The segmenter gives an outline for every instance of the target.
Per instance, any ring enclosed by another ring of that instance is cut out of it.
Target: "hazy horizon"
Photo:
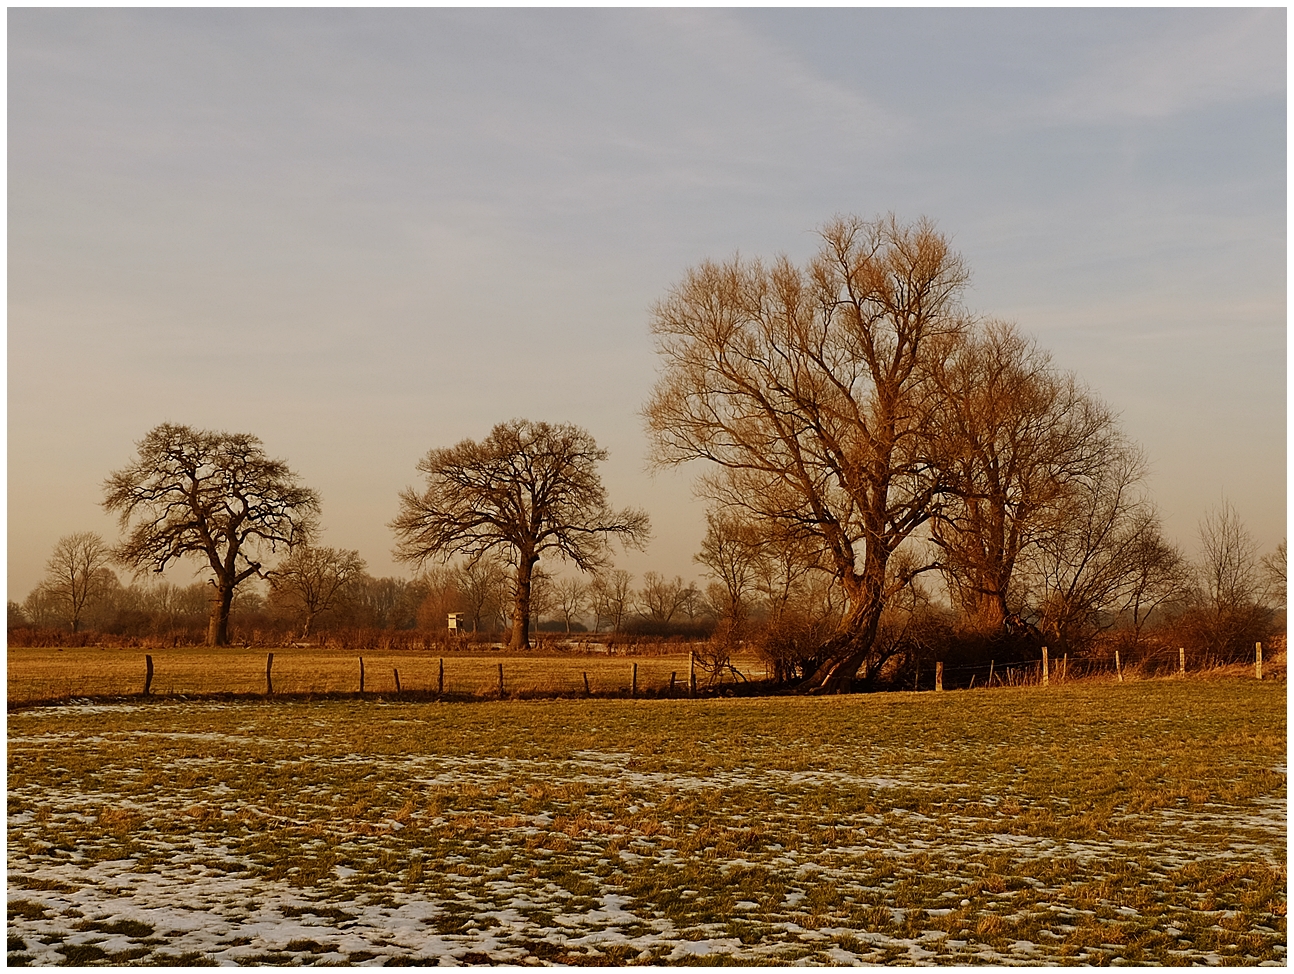
[[[162,421],[252,433],[323,496],[322,544],[358,550],[374,575],[410,573],[390,557],[398,491],[416,484],[419,458],[515,417],[581,425],[611,454],[602,471],[612,505],[648,510],[655,540],[617,565],[697,579],[704,506],[690,496],[694,470],[649,475],[640,410],[658,373],[648,328],[651,305],[702,258],[812,254],[815,228],[838,213],[934,218],[971,268],[970,310],[1014,321],[1123,416],[1125,432],[1145,448],[1167,536],[1193,555],[1197,521],[1226,498],[1266,553],[1286,536],[1286,14],[1284,10],[128,10],[12,9],[9,13],[9,258],[8,593],[19,602],[38,581],[58,537],[87,529],[116,540],[116,522],[99,507],[102,480],[133,457],[136,442]]]

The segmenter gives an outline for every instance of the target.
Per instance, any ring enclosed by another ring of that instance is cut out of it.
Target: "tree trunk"
[[[207,641],[208,646],[229,646],[229,618],[233,594],[233,587],[216,582],[216,596],[213,600]]]
[[[512,622],[512,631],[509,647],[514,650],[530,648],[529,639],[530,605],[532,574],[538,558],[523,555],[519,560],[517,574]]]
[[[1004,590],[986,591],[981,590],[978,594],[969,620],[976,631],[991,634],[1003,632],[1008,614]]]
[[[799,684],[798,691],[812,693],[840,693],[849,690],[860,668],[868,659],[873,647],[883,606],[879,599],[868,599],[847,617],[841,630],[824,648],[824,660],[813,673]]]

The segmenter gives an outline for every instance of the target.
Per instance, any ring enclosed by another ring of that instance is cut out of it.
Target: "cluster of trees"
[[[396,556],[421,568],[412,580],[372,578],[358,552],[316,546],[320,500],[280,461],[267,457],[257,437],[164,424],[146,434],[132,463],[107,478],[103,506],[119,516],[124,539],[114,547],[90,532],[60,538],[42,581],[21,605],[9,605],[10,626],[63,626],[77,633],[87,624],[111,632],[169,632],[191,628],[198,613],[205,608],[208,645],[227,645],[234,608],[261,628],[293,623],[298,638],[308,639],[319,625],[445,631],[448,613],[462,613],[472,631],[494,631],[509,613],[511,644],[524,649],[539,618],[559,610],[569,632],[586,611],[616,631],[633,620],[669,625],[678,614],[697,622],[695,588],[648,573],[641,591],[631,589],[632,575],[610,568],[609,537],[640,547],[649,535],[647,516],[639,510],[611,510],[595,466],[606,457],[587,432],[576,427],[518,420],[497,425],[486,440],[430,452],[418,467],[427,477],[424,491],[405,490],[395,522]],[[121,565],[137,575],[158,574],[184,559],[199,559],[209,575],[206,585],[122,585],[111,564]],[[554,578],[537,566],[543,556],[557,557],[594,576],[592,583]],[[263,594],[244,583],[263,580]]]
[[[288,641],[310,641],[326,633],[353,630],[416,630],[446,636],[448,614],[459,613],[466,632],[496,635],[510,632],[515,572],[497,556],[429,566],[410,578],[372,577],[357,551],[301,544],[273,567],[264,570],[260,585],[239,585],[228,612],[240,631]],[[163,636],[194,642],[205,641],[218,591],[209,581],[178,585],[165,581],[123,580],[113,566],[113,548],[99,535],[87,532],[59,538],[41,581],[22,602],[9,602],[8,627],[132,636]],[[719,614],[694,584],[648,571],[637,588],[630,572],[612,568],[588,578],[556,577],[538,568],[531,573],[530,629],[578,634],[589,631],[641,635],[710,635]]]
[[[607,454],[579,427],[515,420],[497,425],[485,439],[430,451],[418,466],[425,484],[400,493],[395,554],[419,572],[412,580],[372,579],[358,553],[316,546],[320,499],[254,437],[163,424],[140,441],[136,458],[105,481],[104,507],[119,516],[123,539],[113,548],[94,534],[61,538],[41,585],[9,615],[36,625],[161,627],[207,610],[207,643],[227,644],[232,610],[290,622],[304,639],[323,625],[443,630],[449,612],[463,613],[472,631],[508,630],[510,646],[524,649],[541,619],[614,631],[713,633],[715,669],[736,645],[754,644],[774,663],[779,677],[809,690],[839,690],[934,652],[942,659],[1035,652],[1039,643],[1073,656],[1152,643],[1167,632],[1220,660],[1244,652],[1279,625],[1285,598],[1285,546],[1263,560],[1234,510],[1225,503],[1200,523],[1201,561],[1192,565],[1166,537],[1145,486],[1146,461],[1107,405],[1010,323],[973,317],[960,301],[970,276],[962,260],[928,220],[904,225],[892,216],[870,221],[843,217],[821,228],[821,249],[804,267],[787,259],[706,261],[689,271],[652,312],[662,372],[644,411],[656,464],[707,463],[697,486],[709,504],[706,535],[695,558],[708,575],[705,587],[647,572],[640,587],[611,561],[611,541],[641,549],[651,530],[644,511],[611,508],[596,468]],[[210,577],[204,587],[122,586],[110,563],[141,575],[196,558]],[[558,579],[540,564],[572,565],[580,575]],[[263,597],[243,585],[254,578],[264,582]]]
[[[1211,626],[1213,648],[1220,653],[1272,616],[1253,580],[1251,546],[1228,508],[1205,521],[1206,557],[1244,585],[1223,584],[1212,569],[1192,572],[1179,551],[1163,538],[1156,510],[1144,487],[1145,461],[1107,406],[1010,324],[976,318],[960,302],[970,276],[962,260],[928,220],[904,225],[891,216],[871,221],[842,217],[821,228],[821,249],[804,267],[787,259],[706,261],[691,270],[654,309],[653,326],[663,370],[645,411],[655,463],[670,466],[701,460],[710,466],[699,487],[712,506],[704,558],[726,593],[728,629],[743,632],[746,591],[770,561],[785,561],[782,579],[810,591],[806,605],[764,639],[785,651],[807,690],[841,690],[940,629],[974,636],[1035,635],[1060,652],[1083,652],[1117,619],[1130,618],[1138,633],[1158,609],[1184,603]],[[914,634],[906,648],[892,637],[896,614]],[[787,611],[764,595],[765,612],[775,619]]]

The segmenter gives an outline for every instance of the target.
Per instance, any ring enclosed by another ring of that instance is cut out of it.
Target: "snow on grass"
[[[488,963],[800,964],[1283,963],[1285,954],[1284,688],[1233,686],[1244,707],[1218,704],[1228,684],[1155,686],[1143,682],[1109,703],[1089,690],[996,692],[996,701],[970,694],[808,700],[370,706],[362,702],[44,708],[11,715],[9,725],[9,951],[11,963],[329,964]],[[1029,734],[1015,732],[997,702],[1006,701]]]

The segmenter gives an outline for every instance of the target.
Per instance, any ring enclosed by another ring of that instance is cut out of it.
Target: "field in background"
[[[1286,955],[1286,704],[1284,684],[1220,678],[815,698],[447,703],[359,700],[122,703],[31,708],[9,714],[9,958],[11,963],[774,963],[1284,963]]]
[[[359,658],[364,658],[365,691],[386,694],[395,692],[395,672],[398,668],[402,690],[413,693],[434,692],[438,689],[440,659],[444,660],[444,689],[447,694],[488,696],[497,693],[499,663],[503,665],[506,695],[582,694],[586,672],[592,693],[629,693],[635,664],[638,668],[638,688],[644,695],[665,690],[676,673],[678,693],[682,693],[688,680],[688,651],[685,646],[669,655],[612,655],[577,651],[521,654],[473,651],[447,653],[414,651],[359,653],[351,651],[292,648],[274,650],[272,677],[276,694],[345,693],[359,690]],[[140,694],[145,680],[145,652],[140,650],[87,647],[56,649],[11,647],[8,651],[8,699],[11,704],[33,701]],[[152,693],[193,695],[265,693],[267,650],[197,648],[150,650],[154,665]],[[736,665],[749,679],[764,679],[766,665],[752,657],[736,659]]]
[[[637,666],[637,691],[642,696],[666,695],[674,677],[674,696],[685,696],[690,665],[687,644],[659,643],[637,648],[632,654],[571,648],[518,654],[476,648],[460,651],[355,651],[312,648],[275,648],[271,675],[276,695],[342,694],[358,692],[362,657],[366,692],[378,695],[395,694],[397,669],[403,693],[413,696],[439,693],[440,665],[444,660],[444,694],[451,698],[498,698],[498,666],[503,664],[505,698],[584,695],[586,674],[591,695],[630,695]],[[9,647],[7,698],[10,707],[77,698],[110,698],[142,694],[147,671],[144,650],[99,647],[53,648]],[[258,695],[266,692],[267,649],[184,647],[149,651],[155,668],[150,692],[156,696]],[[767,664],[752,653],[734,656],[733,663],[745,679],[762,682],[770,675]],[[999,667],[995,679],[1037,684],[1039,666],[1014,664],[1014,669]],[[1252,664],[1236,664],[1204,671],[1190,668],[1191,677],[1219,678],[1253,676]],[[1264,659],[1265,678],[1284,681],[1286,668],[1284,651]],[[1059,662],[1052,660],[1051,680],[1058,685],[1067,681]],[[1133,665],[1123,672],[1130,682],[1146,676]],[[1081,679],[1114,683],[1113,672]],[[709,679],[698,665],[697,682],[703,688]],[[726,671],[722,679],[730,683],[741,679]]]

